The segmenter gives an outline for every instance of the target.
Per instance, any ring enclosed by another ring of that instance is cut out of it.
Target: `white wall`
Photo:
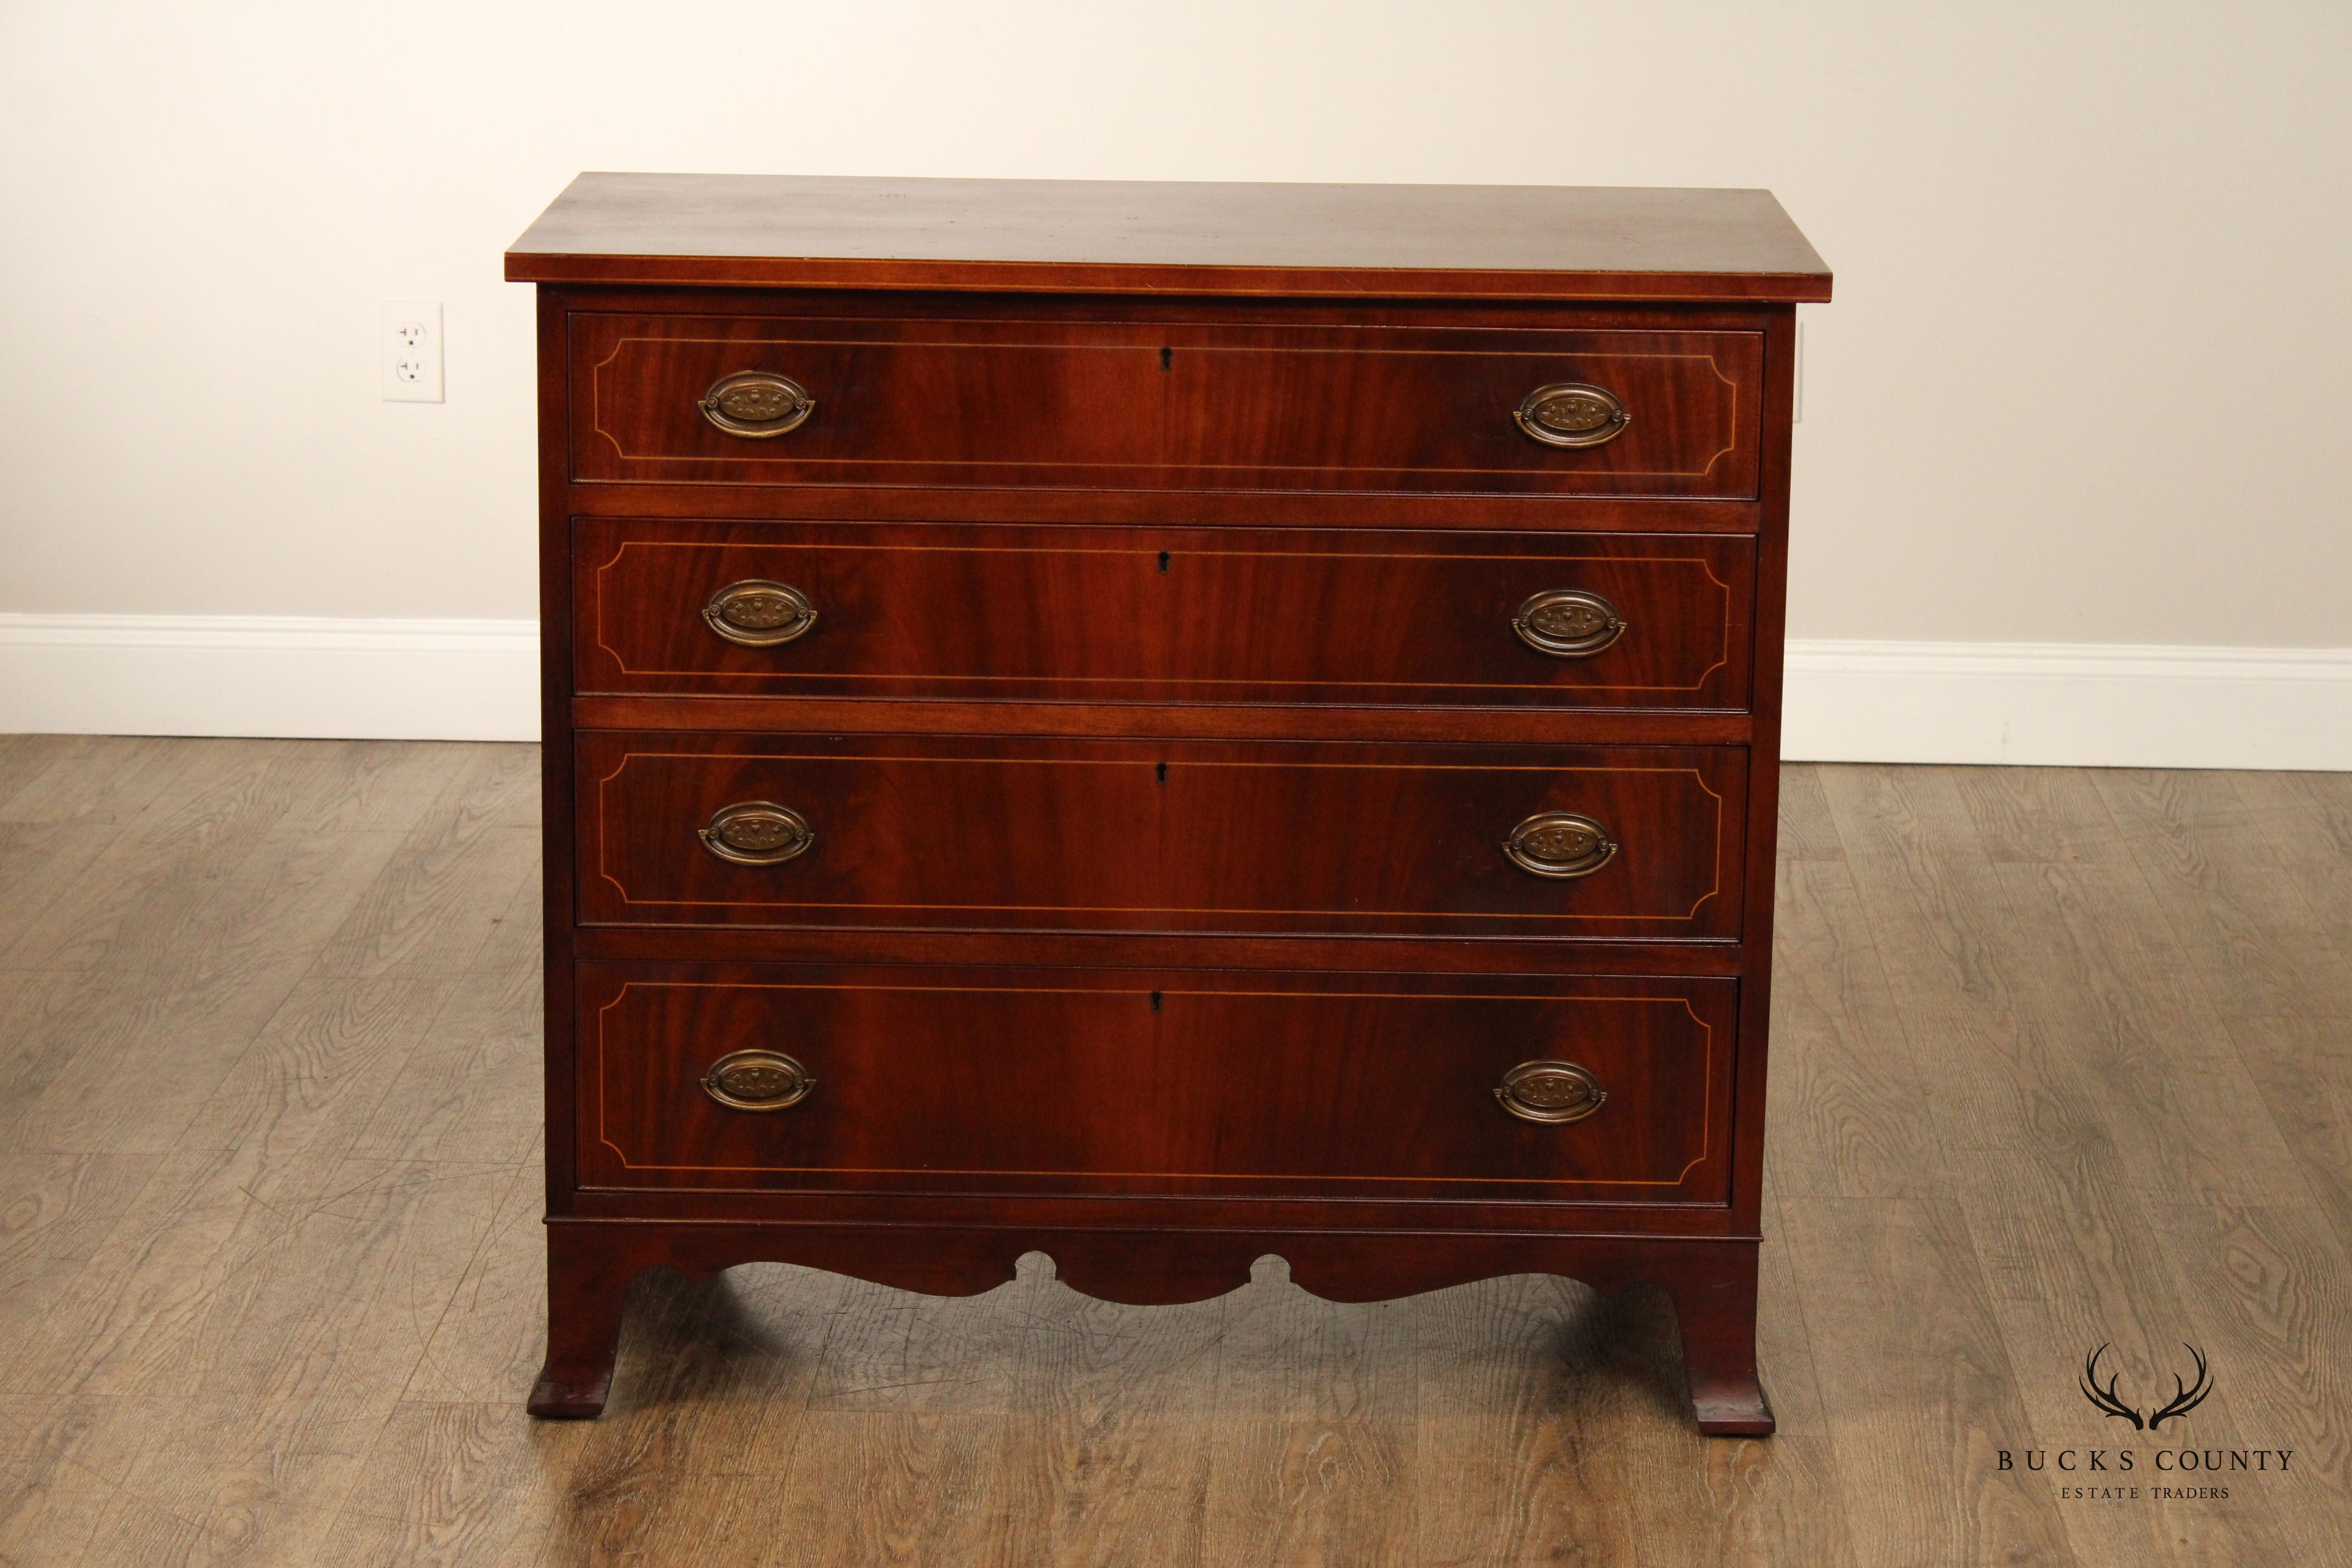
[[[245,654],[328,634],[254,617],[362,617],[386,649],[360,685],[398,683],[401,639],[517,637],[499,670],[520,669],[533,604],[530,291],[499,280],[501,248],[580,168],[1097,177],[1760,185],[1773,188],[1839,273],[1837,303],[1809,310],[1795,489],[1792,740],[1821,753],[2071,757],[2085,748],[2072,702],[2112,710],[2118,669],[2165,714],[2168,658],[2216,687],[2221,733],[2179,756],[2110,747],[2077,760],[2352,763],[2352,653],[2298,653],[2290,697],[2250,648],[2352,648],[2352,465],[2341,436],[2352,423],[2352,6],[2168,0],[2094,5],[1268,3],[604,5],[562,3],[139,5],[87,1],[0,9],[0,725],[271,728],[268,715],[125,708],[108,674],[142,637],[227,637]],[[391,298],[446,302],[448,403],[417,406],[378,400],[377,308]],[[329,680],[277,725],[478,733],[529,723],[528,693],[462,713],[337,714]]]

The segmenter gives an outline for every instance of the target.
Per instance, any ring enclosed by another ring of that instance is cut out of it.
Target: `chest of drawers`
[[[1039,1249],[1074,1288],[1126,1303],[1193,1300],[1238,1287],[1265,1253],[1328,1298],[1384,1299],[1517,1271],[1662,1286],[1675,1300],[1697,1421],[1710,1433],[1769,1433],[1754,1346],[1795,305],[1829,298],[1827,269],[1764,192],[1276,186],[584,175],[516,243],[507,276],[538,284],[546,826],[549,1352],[532,1412],[593,1416],[609,1388],[627,1281],[641,1269],[792,1261],[937,1294],[989,1289]]]

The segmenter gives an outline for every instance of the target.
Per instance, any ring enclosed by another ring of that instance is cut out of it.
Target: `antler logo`
[[[2184,1415],[2197,1406],[2211,1393],[2212,1382],[2206,1359],[2197,1347],[2182,1342],[2195,1363],[2196,1375],[2193,1384],[2184,1384],[2176,1373],[2176,1393],[2173,1398],[2144,1420],[2136,1406],[2124,1403],[2117,1392],[2118,1374],[2111,1373],[2103,1386],[2098,1380],[2099,1361],[2111,1345],[2105,1342],[2086,1358],[2080,1383],[2081,1391],[2093,1405],[2109,1415],[2128,1420],[2135,1430],[2157,1431],[2163,1421]]]

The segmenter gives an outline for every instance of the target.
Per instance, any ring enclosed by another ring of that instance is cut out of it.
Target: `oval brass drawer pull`
[[[1533,595],[1513,614],[1512,628],[1525,644],[1548,656],[1565,658],[1591,657],[1611,647],[1627,630],[1627,624],[1611,602],[1597,594],[1577,589],[1552,589]]]
[[[768,802],[746,802],[721,807],[697,834],[711,853],[721,859],[748,867],[781,864],[803,854],[814,845],[814,832],[800,813]]]
[[[1532,439],[1555,447],[1577,448],[1601,446],[1621,435],[1630,423],[1631,414],[1612,393],[1588,384],[1564,383],[1543,385],[1528,394],[1512,414],[1515,424]]]
[[[802,1064],[790,1056],[764,1050],[740,1050],[725,1055],[713,1064],[700,1082],[708,1094],[719,1103],[739,1110],[762,1111],[781,1110],[797,1103],[811,1094],[816,1083]]]
[[[1536,1060],[1520,1063],[1507,1072],[1493,1092],[1506,1112],[1528,1121],[1556,1124],[1578,1121],[1598,1111],[1607,1096],[1591,1071],[1577,1064],[1553,1060]]]
[[[769,372],[748,371],[732,374],[713,384],[698,405],[711,425],[729,435],[749,438],[771,438],[786,433],[804,423],[814,412],[814,402],[805,389],[790,378]]]
[[[797,639],[811,630],[819,617],[808,595],[787,584],[765,580],[743,580],[725,585],[714,593],[701,612],[703,619],[719,637],[740,646],[758,647],[776,646]]]
[[[1612,858],[1619,847],[1598,821],[1575,812],[1545,812],[1526,818],[1514,828],[1503,847],[1507,856],[1519,868],[1538,876],[1558,879],[1579,878],[1595,873]]]

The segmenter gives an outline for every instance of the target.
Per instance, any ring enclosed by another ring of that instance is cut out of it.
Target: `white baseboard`
[[[529,620],[405,620],[314,617],[0,614],[0,732],[532,741],[539,735],[538,623]]]
[[[1783,751],[1792,760],[2352,770],[2352,649],[2280,649],[2104,645],[1798,641],[1790,647]],[[538,736],[537,624],[520,620],[373,620],[300,617],[58,616],[0,615],[0,731],[531,741]]]
[[[1935,643],[1829,640],[1792,642],[1788,652],[1782,752],[1791,760],[2352,771],[2352,648],[2267,648],[2120,645]]]

